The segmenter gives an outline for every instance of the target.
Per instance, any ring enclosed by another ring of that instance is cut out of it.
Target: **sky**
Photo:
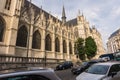
[[[120,0],[32,0],[32,3],[36,4],[39,7],[43,6],[41,7],[46,11],[50,13],[54,16],[59,18],[60,20],[62,15],[62,9],[64,4],[67,20],[69,20],[77,17],[79,11],[80,9],[80,13],[84,15],[89,22],[90,23],[90,27],[92,27],[92,25],[95,25],[98,31],[101,33],[104,46],[106,49],[106,43],[108,39],[109,36],[118,29],[120,28]]]

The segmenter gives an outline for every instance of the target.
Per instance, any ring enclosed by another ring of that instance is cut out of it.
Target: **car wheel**
[[[63,67],[62,69],[64,70],[66,68]]]

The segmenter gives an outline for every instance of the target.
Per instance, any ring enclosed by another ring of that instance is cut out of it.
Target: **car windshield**
[[[94,65],[89,68],[87,68],[89,69],[85,72],[93,74],[98,74],[102,75],[106,74],[109,68],[109,66],[105,65]]]

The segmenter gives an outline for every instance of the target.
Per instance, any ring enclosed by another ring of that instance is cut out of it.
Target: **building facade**
[[[26,0],[0,0],[1,5],[0,6],[0,54],[11,55],[21,56],[28,57],[36,57],[43,58],[45,57],[50,58],[61,59],[72,60],[76,60],[76,56],[74,48],[74,43],[78,37],[80,37],[84,39],[90,36],[91,36],[95,39],[98,49],[97,54],[99,55],[105,52],[104,51],[104,50],[100,33],[99,33],[95,27],[91,28],[90,27],[89,23],[85,18],[84,16],[79,14],[77,17],[77,18],[67,21],[66,20],[65,8],[63,6],[62,16],[62,20],[60,20],[44,10],[31,3]]]
[[[111,53],[118,52],[120,49],[120,29],[118,29],[118,30],[111,34],[109,38],[108,37],[107,48],[108,51],[106,52]]]

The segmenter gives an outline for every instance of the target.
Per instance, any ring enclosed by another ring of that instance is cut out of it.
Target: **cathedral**
[[[26,57],[33,57],[44,58],[45,56],[48,58],[59,59],[72,60],[76,60],[76,52],[74,46],[74,42],[80,37],[84,39],[90,36],[94,39],[97,45],[97,53],[96,58],[100,55],[104,53],[104,50],[101,35],[95,27],[94,25],[91,29],[89,23],[85,18],[84,15],[79,14],[74,19],[67,21],[66,20],[67,17],[65,13],[65,8],[63,7],[61,20],[49,13],[41,8],[40,8],[26,0],[0,0],[1,5],[0,6],[0,54],[7,55],[12,55]]]

